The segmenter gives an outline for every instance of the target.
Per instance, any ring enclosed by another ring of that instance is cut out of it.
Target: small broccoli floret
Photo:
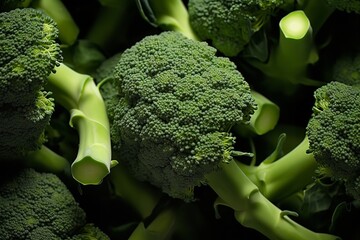
[[[8,104],[15,106],[23,105],[34,101],[38,94],[45,84],[47,77],[62,60],[60,47],[56,42],[58,31],[55,23],[51,18],[37,10],[30,9],[24,10],[16,9],[10,12],[0,13],[0,37],[1,41],[0,68],[0,87],[1,105]]]
[[[212,45],[227,56],[237,56],[249,42],[252,35],[262,27],[276,10],[286,2],[282,0],[238,0],[224,1],[218,0],[214,1],[206,0],[190,0],[188,6],[191,25],[195,32],[202,40],[206,40],[210,39],[212,41]]]
[[[355,182],[359,175],[360,165],[360,137],[360,89],[337,82],[331,82],[315,91],[315,101],[313,115],[309,122],[307,129],[310,145],[308,152],[312,153],[319,164],[329,169],[327,171],[334,180],[338,180],[347,183]],[[351,194],[353,191],[349,189]]]
[[[110,240],[110,238],[100,229],[93,224],[87,224],[82,228],[81,228],[79,232],[77,234],[67,240]]]
[[[66,7],[61,0],[54,0],[50,1],[44,0],[35,0],[37,1],[29,0],[4,0],[0,2],[0,12],[5,12],[13,10],[19,8],[32,8],[40,10],[44,12],[52,18],[56,23],[58,27],[59,31],[59,38],[61,42],[67,45],[72,45],[76,40],[79,33],[79,29]]]
[[[18,239],[36,239],[35,236],[43,235],[48,237],[55,236],[59,239],[65,239],[74,233],[86,223],[85,213],[81,208],[65,185],[56,175],[49,173],[39,173],[32,169],[24,169],[22,170],[1,183],[0,188],[0,235],[3,240]]]
[[[35,102],[30,102],[27,104],[20,107],[16,107],[11,105],[2,105],[0,108],[0,120],[1,118],[0,132],[1,136],[0,141],[0,158],[4,159],[9,158],[17,158],[22,156],[28,152],[38,150],[46,140],[45,134],[44,132],[46,127],[49,123],[50,118],[54,110],[54,104],[51,98],[47,98],[45,94],[41,91],[38,92],[39,95]]]
[[[120,94],[123,100],[119,101],[112,128],[113,139],[122,139],[114,144],[125,154],[119,157],[128,163],[136,176],[142,180],[146,180],[161,188],[170,195],[182,198],[187,198],[192,195],[192,188],[204,180],[204,175],[208,172],[216,169],[219,163],[229,159],[223,158],[232,151],[227,152],[232,138],[226,133],[232,125],[238,122],[248,122],[255,108],[255,103],[250,93],[249,87],[242,76],[228,59],[215,56],[216,50],[206,44],[188,39],[179,33],[173,32],[165,32],[159,35],[147,37],[123,53],[114,73]],[[213,156],[208,158],[204,156]]]
[[[360,52],[358,51],[357,51],[353,53],[346,53],[337,58],[332,70],[332,79],[335,81],[343,83],[348,85],[353,86],[357,85],[360,86]]]

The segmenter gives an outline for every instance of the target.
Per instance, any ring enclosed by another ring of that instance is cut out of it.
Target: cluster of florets
[[[233,138],[228,132],[229,128],[236,123],[247,122],[256,107],[248,86],[243,77],[236,69],[235,65],[226,58],[216,57],[216,50],[204,43],[188,39],[178,33],[172,32],[165,32],[159,35],[147,37],[123,53],[115,69],[114,74],[119,91],[120,99],[112,126],[113,140],[119,140],[115,144],[121,151],[120,159],[126,161],[138,178],[148,181],[161,188],[172,196],[183,198],[191,196],[193,187],[200,184],[204,179],[205,174],[217,168],[220,162],[228,161],[232,148]]]

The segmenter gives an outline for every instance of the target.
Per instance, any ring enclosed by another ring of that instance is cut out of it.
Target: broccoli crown
[[[336,61],[333,68],[333,72],[332,74],[333,80],[347,84],[352,86],[356,85],[360,86],[360,51],[358,51],[354,53],[347,53],[339,57]]]
[[[312,152],[317,162],[323,167],[325,167],[333,179],[341,181],[347,184],[354,182],[360,174],[360,88],[349,86],[345,84],[333,81],[316,90],[314,94],[315,98],[315,102],[312,116],[307,127],[307,131],[310,147],[308,152]],[[348,189],[348,193],[352,193],[355,188]],[[357,194],[360,196],[360,190]]]
[[[37,96],[37,92],[41,90],[46,82],[48,76],[59,63],[62,60],[60,47],[56,40],[58,32],[55,22],[41,11],[29,8],[17,9],[8,12],[0,13],[0,104],[10,104],[13,106],[19,106],[35,100]]]
[[[358,0],[327,0],[327,3],[332,7],[342,11],[350,12],[354,12],[360,14],[360,1]]]
[[[77,234],[67,240],[110,240],[110,238],[100,229],[93,224],[86,224]]]
[[[46,140],[44,133],[46,127],[49,123],[51,117],[54,110],[54,106],[53,99],[46,96],[46,93],[39,91],[38,96],[35,102],[30,102],[22,107],[0,106],[0,159],[5,159],[9,160],[23,156],[26,152],[37,150]]]
[[[56,175],[48,173],[39,173],[32,169],[23,169],[0,184],[0,235],[2,240],[10,240],[15,239],[19,240],[26,239],[47,239],[65,239],[86,224],[85,214],[73,197],[71,193],[60,179]],[[43,238],[36,237],[43,235]]]
[[[227,131],[237,122],[248,122],[257,105],[251,95],[249,86],[230,59],[215,56],[216,50],[205,43],[188,39],[179,33],[173,32],[165,32],[154,36],[148,36],[123,53],[115,69],[114,75],[121,97],[117,104],[112,130],[114,144],[121,152],[120,159],[128,163],[134,174],[139,178],[147,181],[161,188],[171,196],[185,199],[191,197],[193,187],[200,184],[204,179],[204,175],[216,169],[220,162],[228,161],[232,150],[233,138]]]
[[[215,0],[190,0],[188,6],[191,26],[199,37],[204,40],[211,40],[214,47],[227,56],[235,56],[248,44],[253,33],[259,30],[277,8],[285,3],[283,0]]]

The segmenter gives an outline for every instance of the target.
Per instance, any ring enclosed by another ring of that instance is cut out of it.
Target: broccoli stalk
[[[121,198],[135,210],[142,220],[144,220],[151,215],[154,210],[164,196],[159,190],[146,183],[140,182],[131,176],[126,166],[120,163],[115,167],[112,170],[110,174],[110,181],[115,195]],[[171,235],[174,230],[174,222],[176,218],[175,208],[168,207],[158,212],[156,216],[146,227],[143,221],[140,222],[137,227],[132,233],[128,239],[134,240],[143,239],[158,239],[156,240],[167,239]]]
[[[273,91],[281,91],[286,94],[292,94],[295,90],[298,84],[302,84],[315,86],[319,86],[321,82],[309,78],[308,69],[310,65],[315,63],[318,59],[317,51],[314,43],[312,29],[309,20],[302,10],[298,10],[290,13],[281,19],[279,23],[280,34],[278,42],[275,46],[271,46],[269,52],[269,57],[265,63],[255,58],[248,58],[247,60],[251,65],[260,70],[266,79],[263,84],[270,86]]]
[[[235,124],[232,128],[236,134],[243,136],[248,136],[254,134],[258,135],[262,135],[274,129],[278,122],[280,114],[280,109],[277,104],[276,104],[258,92],[252,89],[251,93],[257,105],[257,108],[252,115],[248,124]]]
[[[65,172],[70,169],[70,165],[67,159],[56,153],[49,148],[44,145],[42,145],[39,150],[35,151],[28,152],[25,158],[24,162],[27,166],[35,169],[39,171],[51,172],[56,174]],[[45,164],[44,159],[46,159],[46,163]]]
[[[79,147],[78,154],[75,160],[72,164],[72,173],[74,178],[83,184],[99,184],[105,176],[109,173],[110,169],[116,162],[111,160],[111,144],[109,134],[109,125],[105,105],[101,95],[93,80],[90,76],[84,74],[80,74],[63,64],[59,64],[61,65],[55,69],[55,73],[50,74],[47,87],[53,94],[56,101],[67,109],[71,114],[70,125],[77,129],[79,133]]]
[[[295,214],[285,211],[283,211],[278,208],[263,195],[258,188],[245,174],[236,164],[233,160],[228,163],[224,163],[221,167],[221,170],[212,172],[206,176],[207,183],[218,195],[224,202],[223,204],[232,208],[235,212],[235,219],[244,226],[254,229],[260,232],[270,239],[275,240],[287,240],[290,235],[292,239],[297,240],[317,239],[322,240],[341,239],[333,235],[314,232],[298,224],[289,217]]]
[[[276,152],[278,149],[271,155],[257,166],[247,165],[237,160],[237,165],[241,168],[244,173],[250,178],[253,183],[259,187],[261,193],[271,201],[278,202],[303,189],[314,180],[315,174],[315,170],[319,167],[312,153],[307,153],[309,146],[308,137],[305,137],[302,142],[291,151],[282,157],[277,158],[278,153]]]
[[[186,7],[182,0],[137,0],[136,2],[139,10],[143,18],[153,26],[161,28],[165,30],[171,30],[176,31],[181,33],[185,36],[191,39],[197,40],[199,39],[194,32],[190,24],[189,19],[189,15]]]

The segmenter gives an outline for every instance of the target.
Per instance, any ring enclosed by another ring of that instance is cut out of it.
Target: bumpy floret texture
[[[347,53],[337,58],[336,62],[333,68],[333,80],[344,83],[348,85],[355,86],[355,85],[360,86],[360,51],[356,51],[352,53]]]
[[[333,7],[339,10],[349,12],[354,12],[360,14],[360,1],[358,0],[327,0],[328,4]]]
[[[0,105],[9,104],[13,106],[20,106],[29,102],[33,102],[37,95],[36,93],[41,90],[46,82],[47,78],[54,68],[62,60],[60,47],[56,42],[58,31],[55,22],[41,11],[28,8],[23,9],[16,9],[9,12],[0,13]]]
[[[45,128],[49,123],[51,117],[54,110],[54,104],[53,99],[46,97],[46,93],[40,91],[38,93],[38,97],[35,102],[30,102],[26,105],[17,108],[9,106],[5,107],[5,106],[0,107],[0,158],[9,160],[21,157],[30,151],[38,150],[46,140],[44,133]]]
[[[118,86],[121,98],[117,106],[114,121],[111,127],[114,145],[120,149],[120,158],[128,163],[133,172],[139,179],[147,181],[159,187],[171,196],[186,199],[192,197],[192,189],[203,181],[205,174],[217,168],[220,162],[228,161],[232,146],[233,138],[227,131],[236,123],[249,121],[251,115],[256,107],[248,85],[233,63],[229,59],[215,56],[216,50],[205,43],[188,39],[175,32],[164,32],[159,35],[147,37],[123,53],[115,69],[114,75]]]
[[[203,40],[211,40],[214,47],[227,56],[235,56],[244,49],[244,47],[248,44],[253,33],[259,30],[277,8],[285,2],[281,0],[212,0],[190,0],[188,6],[191,26],[199,37]]]
[[[73,234],[77,230],[86,224],[85,213],[75,200],[71,193],[60,179],[56,175],[48,173],[39,173],[32,169],[24,169],[0,184],[0,233],[1,239],[5,240],[46,239],[65,239]],[[37,238],[42,235],[44,238]]]
[[[355,182],[360,183],[359,180],[355,181],[360,174],[360,92],[359,88],[350,86],[337,82],[331,82],[315,91],[315,102],[313,115],[308,124],[307,133],[309,138],[310,146],[309,152],[313,153],[315,158],[320,165],[327,168],[333,178],[343,182],[349,186]],[[359,187],[354,186],[347,189],[350,194],[360,196]]]
[[[93,224],[86,224],[77,234],[66,240],[110,240],[110,238],[100,229]]]

